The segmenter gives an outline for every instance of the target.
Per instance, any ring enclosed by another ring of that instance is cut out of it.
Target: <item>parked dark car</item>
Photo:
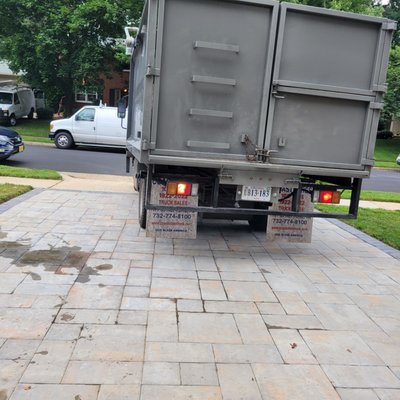
[[[25,150],[25,146],[20,135],[16,132],[10,129],[4,127],[0,127],[0,161],[6,159],[12,155],[21,152]]]

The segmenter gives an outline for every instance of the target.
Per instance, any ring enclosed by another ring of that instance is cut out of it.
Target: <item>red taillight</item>
[[[192,184],[185,182],[168,182],[167,187],[167,194],[170,195],[190,196],[192,193]]]
[[[341,193],[337,191],[320,191],[319,196],[319,200],[317,200],[321,203],[328,203],[339,204],[340,202],[340,197]]]
[[[333,194],[332,192],[326,191],[321,191],[319,201],[322,203],[330,203],[332,202]]]

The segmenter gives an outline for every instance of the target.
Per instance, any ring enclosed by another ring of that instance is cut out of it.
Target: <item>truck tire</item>
[[[69,149],[73,147],[74,146],[74,142],[72,136],[67,132],[60,132],[56,134],[55,139],[55,144],[57,148],[62,149]]]
[[[267,226],[268,216],[266,215],[252,215],[248,220],[250,227],[255,231],[264,231],[265,233]],[[255,206],[256,209],[269,209],[267,208],[269,207],[262,203],[256,203]]]
[[[147,212],[145,207],[146,191],[146,186],[147,186],[145,178],[141,178],[139,181],[139,188],[138,186],[139,194],[138,217],[140,227],[143,229],[146,229],[146,222]]]
[[[136,176],[138,171],[138,162],[134,157],[132,165],[133,181],[133,186],[134,190],[139,191],[139,180]]]
[[[28,119],[33,119],[34,114],[34,110],[32,107],[31,109],[28,115],[27,114]]]
[[[17,120],[14,114],[12,114],[9,118],[9,125],[12,126],[16,126],[17,122]]]
[[[248,220],[250,227],[255,231],[266,231],[267,225],[267,216],[256,215],[251,217]]]

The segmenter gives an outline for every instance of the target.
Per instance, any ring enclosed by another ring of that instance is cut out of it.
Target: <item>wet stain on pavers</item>
[[[0,241],[0,252],[1,256],[9,258],[16,260],[23,254],[30,249],[30,246],[25,244],[20,243],[15,241]]]
[[[91,253],[82,251],[80,247],[75,246],[69,247],[65,246],[58,248],[53,248],[49,250],[35,250],[29,251],[28,247],[20,257],[14,259],[14,264],[17,266],[26,266],[28,265],[33,267],[41,265],[44,267],[45,271],[63,274],[64,273],[60,270],[72,268],[81,271],[85,265]]]
[[[100,275],[94,268],[90,267],[86,267],[81,271],[83,272],[79,274],[76,280],[76,282],[83,283],[89,282],[90,280],[90,276],[94,276],[92,275],[98,276]]]
[[[41,280],[41,276],[40,275],[36,273],[30,272],[29,275],[31,276],[32,280],[37,281]]]
[[[1,232],[0,230],[0,239],[2,239],[6,237],[7,237],[8,234],[4,232]]]
[[[74,319],[75,317],[75,316],[68,313],[63,313],[65,314],[62,314],[60,318],[61,318],[61,321],[68,322]]]
[[[99,275],[98,271],[90,267],[84,268],[91,253],[82,251],[80,247],[77,246],[52,248],[48,250],[30,250],[31,246],[17,242],[5,241],[0,241],[0,250],[1,256],[5,256],[13,259],[12,263],[18,267],[23,267],[27,266],[32,267],[42,266],[46,272],[53,272],[56,274],[66,274],[65,269],[71,269],[78,270],[79,275],[75,282],[84,283],[90,281],[90,275]],[[41,280],[41,276],[35,272],[29,271],[28,273],[35,282]],[[111,264],[102,264],[95,268],[99,270],[105,270],[113,268]]]
[[[97,266],[96,265],[95,269],[101,271],[110,270],[114,267],[110,264],[102,264]]]

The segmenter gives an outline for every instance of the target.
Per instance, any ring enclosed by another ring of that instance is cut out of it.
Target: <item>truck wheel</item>
[[[69,133],[65,132],[59,132],[55,137],[55,144],[57,148],[62,149],[70,149],[74,144],[72,136]]]
[[[142,229],[146,229],[146,220],[147,212],[145,207],[146,191],[146,179],[142,177],[139,181],[139,188],[138,186],[139,194],[139,199],[138,214],[139,224]]]
[[[34,110],[32,107],[31,109],[28,115],[27,114],[28,119],[33,119],[34,111]]]
[[[264,231],[265,233],[267,226],[268,216],[266,215],[252,215],[248,220],[250,227],[255,231]],[[268,209],[268,206],[264,203],[256,203],[255,206],[256,209]]]
[[[267,221],[268,217],[267,216],[255,215],[251,217],[248,220],[250,227],[255,231],[266,231],[267,225]]]
[[[138,161],[135,159],[133,159],[133,166],[132,170],[133,176],[133,186],[134,190],[139,191],[139,180],[136,176],[136,175],[138,171]]]
[[[12,114],[9,118],[9,122],[10,126],[16,126],[17,122],[17,120],[14,114]]]

